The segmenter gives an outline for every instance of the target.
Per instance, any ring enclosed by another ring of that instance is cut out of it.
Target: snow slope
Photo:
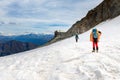
[[[102,31],[101,41],[99,43],[99,52],[97,53],[91,53],[92,49],[92,44],[89,40],[89,35],[91,31],[91,30],[87,32],[80,35],[79,36],[79,42],[77,43],[75,43],[75,41],[74,37],[69,38],[65,40],[61,41],[45,47],[40,48],[25,52],[9,56],[0,58],[0,80],[120,80],[120,54],[120,34],[119,36],[120,28],[120,16],[117,17],[117,18],[110,20],[104,22],[95,27],[101,31]]]

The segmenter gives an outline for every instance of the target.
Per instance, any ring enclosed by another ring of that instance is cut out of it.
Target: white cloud
[[[1,5],[3,2],[3,4],[0,9],[3,8],[7,9],[5,10],[0,10],[1,14],[0,12],[1,15],[6,15],[7,18],[19,18],[17,19],[21,18],[26,20],[26,18],[32,19],[36,21],[36,19],[38,20],[42,19],[40,20],[50,20],[48,19],[57,20],[64,20],[70,22],[70,23],[79,18],[79,19],[83,17],[87,12],[87,11],[91,9],[100,3],[103,0],[91,0],[93,1],[88,0],[84,1],[78,0],[72,1],[74,0],[65,0],[67,1],[62,0],[58,1],[59,0],[54,0],[50,1],[46,0],[22,0],[24,1],[18,0],[13,0],[7,1],[9,0],[5,0],[1,2],[0,1]]]
[[[11,22],[18,23],[18,25],[16,27],[19,27],[20,23],[21,25],[22,23],[23,27],[28,26],[30,25],[28,24],[35,24],[40,22],[41,23],[52,23],[56,22],[59,23],[64,23],[69,24],[68,28],[72,26],[71,25],[82,18],[87,14],[88,10],[92,9],[93,8],[99,4],[99,3],[103,1],[103,0],[72,0],[21,0],[23,1],[19,0],[0,0],[0,21],[3,21],[7,23]],[[0,30],[4,29],[2,28],[0,27]],[[61,30],[63,28],[62,26]],[[12,27],[14,26],[10,26]],[[15,25],[14,27],[15,29]],[[20,27],[22,28],[22,26]],[[32,27],[31,25],[30,27]],[[25,27],[27,28],[29,27]],[[33,26],[34,28],[34,25]],[[65,28],[66,30],[66,27]]]

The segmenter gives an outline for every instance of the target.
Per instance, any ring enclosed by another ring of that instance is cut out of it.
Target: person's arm
[[[90,36],[90,41],[93,41],[93,36],[91,31]]]
[[[98,31],[98,43],[100,41],[101,31]]]

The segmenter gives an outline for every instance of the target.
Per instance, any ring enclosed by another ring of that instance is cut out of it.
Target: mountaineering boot
[[[98,50],[95,51],[98,53]]]
[[[93,46],[93,51],[91,52],[95,52],[95,48]]]
[[[92,50],[92,52],[95,52],[95,50]]]
[[[96,51],[98,54],[98,48],[97,46]]]

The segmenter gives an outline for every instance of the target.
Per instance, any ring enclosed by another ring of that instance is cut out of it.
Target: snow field
[[[25,52],[9,56],[3,57],[0,58],[0,80],[120,80],[120,34],[119,36],[120,28],[120,16],[119,16],[114,19],[110,20],[108,20],[96,26],[96,28],[102,32],[101,39],[99,43],[99,52],[97,53],[92,53],[92,44],[89,40],[89,37],[91,30],[87,31],[87,32],[80,35],[79,36],[79,41],[80,42],[76,43],[74,37],[69,38],[44,47]]]

